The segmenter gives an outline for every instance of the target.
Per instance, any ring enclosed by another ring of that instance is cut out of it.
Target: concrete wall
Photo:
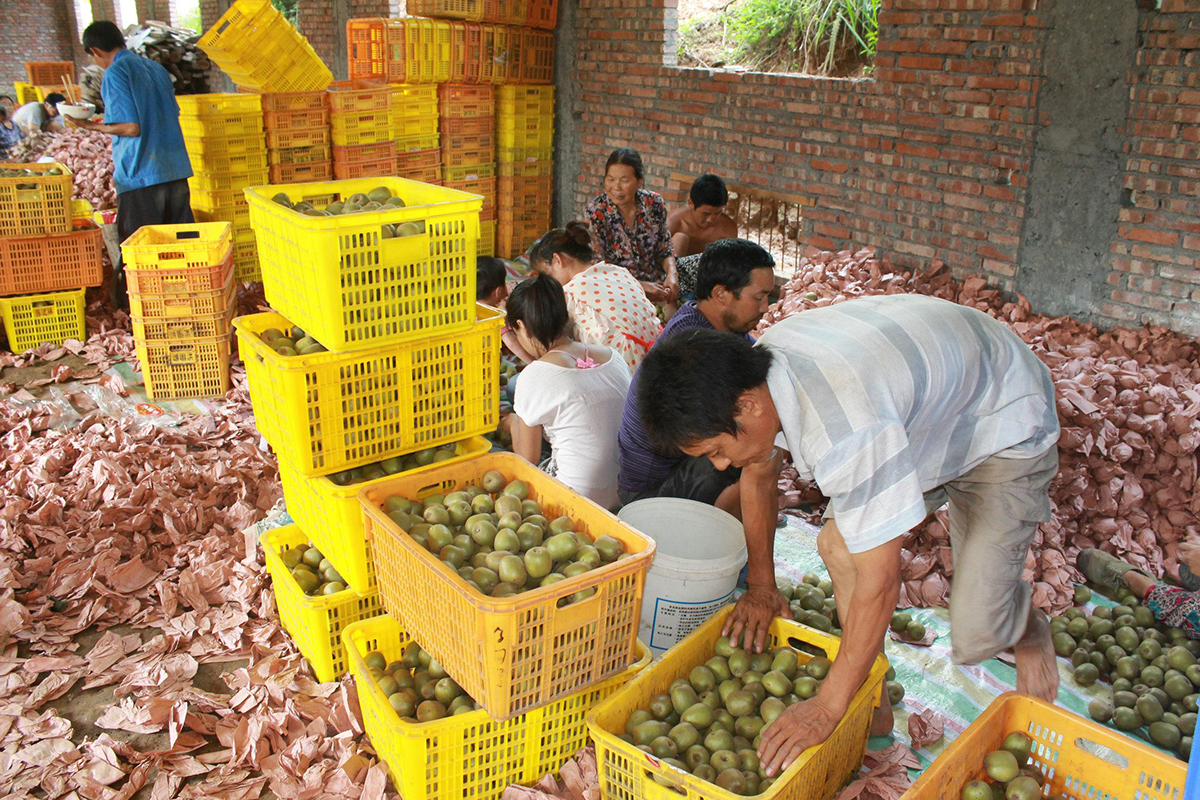
[[[731,179],[810,198],[800,238],[817,248],[874,245],[900,265],[917,268],[942,260],[960,274],[981,274],[1005,289],[1028,292],[1036,308],[1086,317],[1105,323],[1149,321],[1200,333],[1200,128],[1200,0],[1162,0],[1160,10],[1139,10],[1132,0],[883,0],[876,70],[870,80],[839,80],[674,67],[675,0],[561,0],[560,5],[556,211],[560,222],[575,216],[599,189],[604,158],[617,145],[639,148],[649,168],[647,184],[674,202],[684,202],[687,187],[670,183],[670,174],[716,171]]]

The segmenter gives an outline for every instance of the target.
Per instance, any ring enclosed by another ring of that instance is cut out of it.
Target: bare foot
[[[892,734],[894,727],[894,710],[887,697],[885,687],[883,700],[880,705],[875,709],[870,728],[870,736],[886,736]]]
[[[1035,608],[1031,608],[1025,633],[1014,648],[1017,674],[1017,691],[1052,703],[1057,695],[1059,679],[1055,653],[1048,622],[1045,616]]]

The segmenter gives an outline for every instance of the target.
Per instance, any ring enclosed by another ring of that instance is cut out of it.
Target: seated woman
[[[550,231],[531,249],[530,264],[535,271],[554,277],[563,287],[569,314],[576,327],[575,336],[580,342],[604,345],[618,352],[632,372],[640,362],[662,328],[656,310],[634,277],[625,268],[598,261],[587,227],[582,222],[572,221],[565,228]]]
[[[678,283],[664,200],[659,194],[642,189],[644,172],[641,156],[632,148],[621,148],[614,151],[605,164],[604,191],[587,205],[585,213],[600,255],[606,262],[627,268],[641,283],[648,299],[673,313],[678,297]]]
[[[575,342],[569,334],[570,324],[563,287],[550,275],[540,275],[517,284],[507,300],[507,325],[512,329],[523,347],[537,358],[524,369],[514,403],[513,451],[535,464],[540,460],[543,432],[551,445],[553,455],[539,466],[578,493],[611,510],[620,504],[617,492],[617,433],[631,377],[622,359],[607,346]]]
[[[24,138],[22,130],[12,119],[12,114],[4,105],[0,103],[0,158],[9,158],[12,148]]]
[[[725,212],[729,199],[728,190],[723,180],[715,174],[707,173],[694,180],[689,193],[689,206],[675,210],[668,215],[667,223],[676,259],[680,299],[684,301],[694,299],[696,284],[696,276],[700,256],[708,245],[715,241],[738,237],[736,221]]]
[[[1104,551],[1090,548],[1081,550],[1077,558],[1077,567],[1089,581],[1110,590],[1125,588],[1134,594],[1142,604],[1149,608],[1158,621],[1170,627],[1179,628],[1190,639],[1200,639],[1200,542],[1185,541],[1178,544],[1179,572],[1180,586],[1171,585],[1144,573],[1133,566]]]

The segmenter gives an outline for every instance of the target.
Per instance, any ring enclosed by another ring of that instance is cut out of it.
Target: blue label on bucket
[[[684,638],[727,604],[733,594],[732,590],[719,598],[696,602],[683,602],[660,598],[655,600],[651,631],[650,646],[656,649],[665,650]]]

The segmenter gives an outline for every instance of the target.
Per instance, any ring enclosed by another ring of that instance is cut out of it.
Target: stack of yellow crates
[[[329,112],[324,91],[263,94],[262,103],[271,183],[292,183],[325,180],[333,178],[332,147]]]
[[[498,187],[499,221],[497,233],[497,251],[501,257],[516,258],[550,228],[553,182],[554,86],[505,86],[497,88],[496,128],[498,145]]]
[[[437,185],[442,184],[442,164],[440,144],[438,89],[436,84],[393,84],[393,114],[395,121],[397,156],[397,176]]]
[[[443,84],[439,89],[439,103],[442,132],[442,169],[444,186],[483,195],[484,201],[480,217],[479,255],[494,255],[496,250],[497,188],[496,182],[495,115],[495,91],[492,86]]]
[[[237,304],[232,227],[228,221],[187,225],[143,226],[122,244],[122,257],[127,281],[134,341],[149,398],[220,397],[230,389],[229,367],[232,351],[232,319]]]
[[[242,190],[249,186],[262,185],[268,182],[268,163],[260,95],[247,93],[214,93],[178,97],[181,113],[180,122],[194,174],[189,181],[193,213],[198,222],[228,222],[232,225],[233,258],[237,280],[243,282],[261,281],[255,240]]]
[[[393,176],[396,172],[396,132],[392,106],[393,94],[391,87],[371,82],[345,81],[332,83],[327,91],[327,102],[331,111],[334,174],[339,181],[375,176]]]

